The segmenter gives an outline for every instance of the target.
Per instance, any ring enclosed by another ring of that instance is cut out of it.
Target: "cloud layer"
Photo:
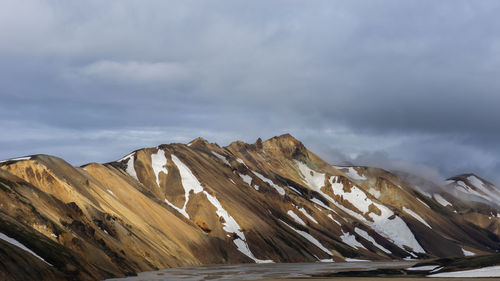
[[[407,169],[401,161],[436,168],[442,178],[464,172],[473,172],[500,183],[500,111],[497,106],[500,102],[500,23],[497,19],[500,4],[495,1],[472,3],[467,1],[290,1],[88,1],[81,3],[55,1],[16,1],[6,0],[0,12],[0,116],[3,133],[0,143],[0,159],[31,153],[47,153],[59,155],[76,165],[90,161],[110,161],[133,149],[202,136],[222,144],[238,139],[248,141],[289,131],[330,161],[349,161],[361,164],[380,163],[383,167]]]

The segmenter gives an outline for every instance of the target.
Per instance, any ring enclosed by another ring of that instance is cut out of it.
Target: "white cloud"
[[[131,61],[121,62],[106,60],[102,60],[87,65],[79,69],[79,72],[87,76],[124,83],[132,82],[135,83],[140,83],[161,82],[163,83],[184,81],[190,77],[190,72],[184,64],[173,62],[157,62]]]

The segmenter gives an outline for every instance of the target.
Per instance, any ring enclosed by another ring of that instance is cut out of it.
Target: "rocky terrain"
[[[500,248],[500,189],[478,176],[471,174],[454,176],[442,184],[429,183],[424,179],[397,174],[373,167],[350,167],[332,166],[310,151],[299,141],[288,134],[251,144],[236,141],[224,148],[200,138],[186,144],[171,144],[137,150],[117,161],[104,164],[92,163],[79,167],[72,166],[62,159],[47,155],[35,155],[0,162],[0,279],[5,280],[94,280],[131,275],[144,271],[191,265],[239,263],[324,262],[330,261],[419,259],[445,257],[460,257],[496,253]]]

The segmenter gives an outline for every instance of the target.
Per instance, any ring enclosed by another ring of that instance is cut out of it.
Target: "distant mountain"
[[[414,259],[488,254],[500,250],[500,189],[473,174],[453,177],[446,183],[425,188],[415,183],[427,181],[412,175],[411,180],[376,167],[332,166],[310,151],[298,140],[287,134],[251,144],[237,141],[224,148],[198,137],[188,144],[171,144],[137,150],[117,161],[104,164],[92,163],[76,168],[59,158],[46,155],[37,155],[0,162],[0,276],[2,280],[28,279],[33,280],[95,280],[128,275],[161,268],[207,264],[242,263],[344,261],[351,259],[378,260]]]
[[[475,201],[484,202],[491,205],[499,207],[500,205],[500,189],[496,187],[491,183],[473,174],[463,174],[448,179],[447,181],[448,185],[446,186],[450,189],[449,191],[453,193],[459,197],[465,197],[471,200]]]

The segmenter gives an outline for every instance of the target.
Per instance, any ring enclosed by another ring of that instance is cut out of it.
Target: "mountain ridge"
[[[424,190],[389,171],[374,167],[348,166],[332,166],[307,148],[289,133],[263,141],[259,138],[252,144],[237,141],[223,147],[199,137],[186,144],[174,143],[135,150],[118,160],[106,163],[90,163],[76,167],[57,157],[42,154],[0,161],[0,232],[19,241],[53,266],[41,263],[40,270],[53,272],[52,277],[92,280],[123,276],[160,268],[213,263],[344,261],[351,258],[374,260],[444,257],[491,253],[500,250],[500,211],[496,203],[496,187],[477,177],[477,181],[470,175],[459,175],[468,188],[477,192],[481,200],[469,201],[449,190],[457,189],[458,180],[433,191]],[[22,267],[16,273],[30,275]],[[20,250],[21,255],[32,256]]]

